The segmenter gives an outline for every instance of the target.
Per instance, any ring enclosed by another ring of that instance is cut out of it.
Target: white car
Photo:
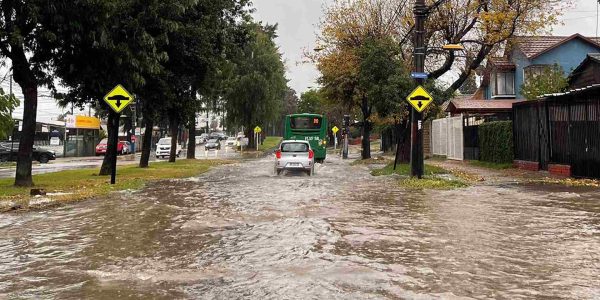
[[[280,174],[285,170],[293,170],[304,171],[311,177],[314,173],[314,153],[308,141],[300,140],[287,140],[282,142],[279,148],[275,153],[276,158],[275,165],[275,172],[278,176]]]
[[[155,145],[157,146],[156,151],[156,156],[157,158],[166,157],[170,156],[171,146],[171,140],[170,136],[165,138],[161,138],[157,144]],[[176,156],[179,157],[181,153],[182,149],[181,145],[177,144],[176,152]]]
[[[237,138],[235,137],[228,137],[226,141],[225,142],[225,146],[228,147],[235,147],[237,143]]]

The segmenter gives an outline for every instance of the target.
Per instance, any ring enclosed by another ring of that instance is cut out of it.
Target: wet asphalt
[[[297,173],[273,175],[273,157],[269,156],[218,167],[209,172],[193,178],[155,183],[140,191],[126,191],[101,199],[95,199],[46,210],[4,215],[0,216],[0,298],[19,299],[401,299],[600,299],[600,194],[593,189],[488,183],[450,191],[411,191],[400,189],[393,178],[372,177],[365,166],[352,166],[336,157],[329,157],[326,163],[317,167],[315,176]]]

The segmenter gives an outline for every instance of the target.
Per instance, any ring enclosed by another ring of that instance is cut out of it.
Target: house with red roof
[[[577,34],[569,36],[518,36],[512,39],[507,45],[503,56],[490,58],[480,75],[482,75],[481,85],[474,95],[460,96],[453,99],[445,104],[445,111],[453,115],[492,115],[506,117],[510,116],[513,103],[525,100],[520,91],[522,85],[529,79],[542,74],[545,67],[557,64],[561,66],[566,75],[571,74],[571,82],[585,82],[600,83],[600,81],[595,81],[597,76],[594,65],[600,57],[600,38],[590,38]]]
[[[600,53],[600,39],[586,37],[579,34],[568,36],[520,36],[513,38],[507,47],[503,56],[489,59],[480,90],[478,96],[483,99],[522,99],[523,97],[520,92],[522,85],[529,79],[542,74],[546,67],[556,64],[560,65],[567,76],[587,58],[589,53]]]

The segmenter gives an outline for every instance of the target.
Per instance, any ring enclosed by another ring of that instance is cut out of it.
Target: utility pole
[[[15,135],[15,124],[12,125],[11,136],[11,148],[9,152],[9,161],[12,161],[14,145]],[[13,98],[13,78],[12,67],[10,71],[9,88],[9,96]],[[10,114],[11,120],[12,118],[14,122],[14,118],[12,116],[13,112],[12,105],[11,107]]]
[[[425,0],[415,0],[414,13],[415,17],[414,48],[414,55],[413,59],[414,63],[414,71],[422,74],[425,70],[424,66],[425,62],[425,20],[426,22],[428,12],[425,4]],[[410,157],[411,169],[411,176],[414,177],[422,178],[424,169],[423,156],[423,144],[422,121],[422,113],[418,112],[415,108],[411,108],[411,153]],[[424,83],[424,79],[420,78],[415,78],[417,85],[421,85]]]

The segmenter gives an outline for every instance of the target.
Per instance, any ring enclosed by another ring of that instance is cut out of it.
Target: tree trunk
[[[170,153],[169,162],[172,163],[176,162],[177,149],[178,139],[178,129],[179,129],[178,125],[179,125],[177,120],[174,116],[171,120],[170,128],[171,142],[171,146]]]
[[[368,100],[366,96],[362,96],[362,103],[361,107],[363,118],[363,122],[362,131],[363,135],[362,142],[362,153],[361,155],[362,159],[367,159],[371,158],[370,140],[370,136],[372,125],[368,120],[370,116],[371,112],[368,104]]]
[[[367,159],[371,158],[370,140],[371,128],[371,123],[365,118],[363,122],[363,126],[362,151],[362,159]]]
[[[245,133],[247,139],[248,137],[248,142],[247,149],[251,150],[255,150],[256,149],[256,145],[255,136],[253,129],[251,126],[247,126],[246,128],[246,132]]]
[[[141,168],[147,168],[149,165],[149,161],[152,145],[153,122],[154,121],[150,118],[149,118],[145,120],[145,129],[143,141],[142,150],[139,166]]]
[[[196,158],[195,154],[196,150],[196,131],[195,116],[194,116],[190,119],[188,127],[189,135],[187,149],[187,159],[194,159]]]
[[[14,185],[17,186],[26,187],[33,186],[32,173],[32,156],[36,127],[37,103],[37,85],[34,80],[32,83],[26,85],[22,83],[22,89],[24,97],[24,105],[22,130],[20,138],[15,181]]]
[[[119,114],[115,113],[115,112],[111,110],[109,111],[107,127],[108,131],[107,142],[107,148],[106,153],[103,160],[99,175],[104,176],[110,175],[112,170],[112,166],[111,162],[113,161],[113,157],[112,153],[115,153],[117,150],[117,144],[114,143],[114,136],[117,135],[118,137],[119,125]]]

